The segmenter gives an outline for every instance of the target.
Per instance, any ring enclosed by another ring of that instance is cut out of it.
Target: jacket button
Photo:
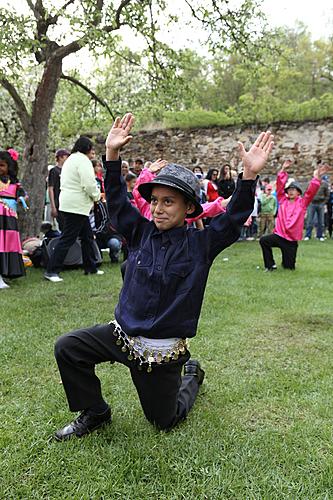
[[[157,267],[158,272],[159,271],[161,270],[161,266],[159,264]]]

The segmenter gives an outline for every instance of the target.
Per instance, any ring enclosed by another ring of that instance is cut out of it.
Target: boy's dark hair
[[[143,165],[143,160],[141,158],[137,158],[135,161],[136,165],[137,164]]]
[[[128,182],[133,181],[131,180],[137,179],[137,177],[134,173],[130,172],[125,176],[125,181]]]
[[[93,143],[88,137],[84,136],[80,136],[75,143],[72,149],[71,153],[80,152],[84,154],[88,153],[94,148],[94,144]]]
[[[16,160],[14,160],[8,152],[4,150],[0,151],[0,160],[4,161],[7,163],[8,169],[8,176],[10,180],[11,183],[15,183],[18,182],[17,176],[18,174],[18,165]]]
[[[58,149],[55,153],[55,157],[57,161],[60,157],[66,156],[69,156],[70,154],[68,150],[64,149]]]

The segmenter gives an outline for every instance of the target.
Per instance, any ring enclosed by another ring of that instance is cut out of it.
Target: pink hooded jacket
[[[276,234],[290,241],[297,241],[302,239],[305,214],[308,207],[320,186],[320,180],[313,177],[303,196],[298,196],[293,202],[289,200],[284,190],[288,177],[288,173],[284,171],[280,171],[277,176],[277,196],[279,205],[274,232]]]

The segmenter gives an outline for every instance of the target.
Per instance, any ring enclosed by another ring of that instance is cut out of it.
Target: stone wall
[[[135,134],[133,139],[121,156],[125,159],[141,157],[144,161],[156,159],[160,157],[170,161],[179,163],[191,168],[199,164],[204,170],[214,167],[219,168],[225,162],[230,162],[235,169],[240,168],[239,159],[237,151],[237,141],[242,141],[247,146],[251,145],[262,128],[256,125],[254,126],[219,128],[221,127],[184,129],[170,129],[150,131],[141,131]],[[288,158],[294,161],[293,166],[289,170],[290,174],[302,182],[310,178],[317,161],[319,159],[333,165],[333,119],[323,120],[324,121],[296,123],[281,123],[272,125],[270,129],[274,134],[276,144],[270,161],[262,175],[275,176],[281,162]],[[99,135],[95,141],[100,144],[106,140]]]

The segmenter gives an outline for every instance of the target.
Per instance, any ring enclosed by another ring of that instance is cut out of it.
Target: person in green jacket
[[[273,188],[271,184],[266,184],[265,188],[265,192],[261,195],[261,206],[259,228],[259,237],[263,236],[265,233],[270,234],[273,232],[275,223],[274,220],[276,214],[277,208],[277,201],[275,197],[272,193]]]
[[[97,270],[93,243],[94,239],[93,233],[89,221],[89,213],[94,203],[100,199],[100,191],[96,181],[94,171],[91,160],[95,155],[93,144],[89,138],[82,136],[76,142],[70,155],[63,165],[62,170],[60,190],[59,209],[62,215],[64,223],[63,231],[55,248],[49,259],[46,272],[44,274],[45,279],[54,282],[64,281],[58,276],[65,258],[69,249],[79,237],[81,241],[83,267],[86,274],[104,274],[103,271]]]

